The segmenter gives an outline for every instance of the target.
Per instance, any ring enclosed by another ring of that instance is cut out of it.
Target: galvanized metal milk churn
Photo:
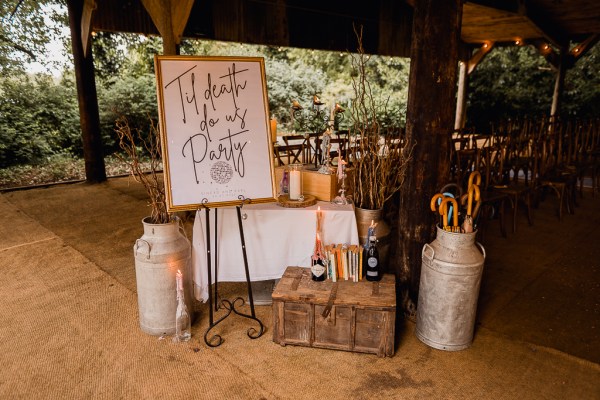
[[[438,226],[436,239],[432,243],[424,245],[422,252],[422,263],[417,310],[417,318],[416,335],[424,343],[434,348],[452,351],[459,350],[469,347],[472,343],[478,297],[485,256],[485,250],[481,244],[475,242],[476,232],[468,233],[454,233],[446,231]]]
[[[164,224],[153,224],[148,222],[149,218],[143,219],[144,233],[142,237],[136,240],[134,247],[135,262],[140,328],[146,333],[153,335],[174,334],[176,327],[177,293],[176,282],[176,276],[178,269],[183,276],[184,293],[187,309],[193,311],[192,297],[191,248],[190,243],[183,233],[183,228],[179,219],[175,218],[172,222]]]

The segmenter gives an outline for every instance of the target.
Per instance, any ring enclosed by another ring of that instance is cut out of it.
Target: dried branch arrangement
[[[355,97],[351,103],[352,129],[355,134],[354,152],[350,155],[354,172],[353,179],[354,189],[353,200],[356,207],[367,209],[381,209],[386,201],[399,191],[403,183],[414,145],[409,144],[404,136],[399,133],[393,134],[389,132],[383,135],[381,131],[381,125],[377,115],[376,105],[367,74],[368,57],[365,53],[362,43],[362,26],[358,32],[355,26],[355,31],[358,41],[358,53],[352,57],[353,68],[356,72],[356,76],[352,78],[352,83]]]
[[[131,129],[126,118],[122,116],[116,122],[116,131],[118,135],[120,147],[124,150],[126,157],[118,156],[129,165],[132,177],[138,182],[143,185],[149,197],[148,203],[151,208],[150,222],[154,224],[170,223],[170,216],[167,210],[165,198],[165,190],[160,175],[162,169],[161,156],[161,149],[160,138],[157,127],[153,121],[151,121],[149,135],[145,139],[142,132],[137,129]],[[141,158],[141,149],[144,148],[150,157],[150,170],[148,171],[142,167]]]

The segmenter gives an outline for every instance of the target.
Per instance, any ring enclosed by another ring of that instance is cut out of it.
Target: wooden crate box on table
[[[311,167],[311,165],[307,165],[302,171],[303,186],[302,190],[304,194],[309,194],[315,196],[317,200],[326,201],[331,201],[339,194],[340,184],[338,181],[334,167],[334,173],[328,175],[319,173],[317,170],[306,169]],[[353,168],[346,168],[346,195],[352,195],[352,180]],[[285,167],[286,166],[275,167],[275,177],[277,188],[281,181]]]
[[[335,283],[330,280],[316,282],[311,279],[310,268],[288,267],[272,294],[273,306],[273,341],[282,345],[296,345],[376,354],[381,357],[394,355],[394,337],[396,308],[395,277],[387,273],[379,282],[360,281],[356,282],[342,280]]]

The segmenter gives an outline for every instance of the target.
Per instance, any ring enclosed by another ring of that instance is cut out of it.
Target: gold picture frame
[[[167,210],[171,212],[238,205],[249,198],[252,203],[275,202],[277,196],[273,160],[273,145],[271,141],[264,59],[257,57],[160,56],[156,55],[155,62],[159,118]]]

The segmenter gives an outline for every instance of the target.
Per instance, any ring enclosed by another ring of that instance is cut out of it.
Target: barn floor
[[[519,210],[517,232],[501,238],[496,220],[489,223],[484,244],[487,253],[480,295],[475,336],[472,346],[464,351],[446,352],[430,348],[415,338],[415,322],[401,318],[397,332],[396,354],[389,359],[369,355],[273,344],[271,307],[257,306],[257,314],[266,326],[265,335],[253,341],[246,336],[247,320],[230,317],[217,329],[226,341],[218,349],[205,346],[203,336],[208,324],[208,306],[200,304],[190,343],[178,344],[142,333],[138,326],[136,288],[132,246],[141,233],[141,220],[147,213],[145,194],[139,185],[126,178],[116,178],[99,185],[75,184],[0,193],[0,330],[0,398],[89,398],[334,399],[406,398],[419,399],[600,399],[600,242],[595,232],[600,223],[600,197],[587,192],[573,215],[567,214],[559,221],[556,214],[556,198],[549,195],[534,213],[534,226],[528,226],[523,210]],[[243,287],[239,284],[222,284],[226,293],[237,294]]]

